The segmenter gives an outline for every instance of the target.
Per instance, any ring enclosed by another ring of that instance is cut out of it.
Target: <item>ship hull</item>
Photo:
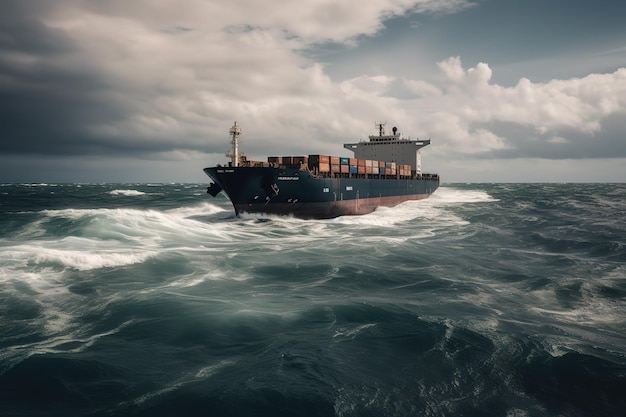
[[[417,200],[426,198],[439,187],[439,179],[387,178],[358,178],[354,177],[326,178],[313,176],[307,169],[289,169],[270,167],[211,167],[203,170],[216,183],[207,190],[213,194],[223,190],[232,203],[236,214],[245,213],[256,213],[289,215],[300,218],[321,219],[349,215],[360,215],[370,213],[380,206],[391,207],[408,200]]]

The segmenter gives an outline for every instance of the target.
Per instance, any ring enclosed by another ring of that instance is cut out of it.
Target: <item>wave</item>
[[[498,200],[485,191],[479,190],[467,190],[446,186],[440,188],[427,199],[434,205],[442,205],[460,203],[470,203],[493,202],[497,202]]]
[[[117,195],[126,196],[136,196],[145,195],[146,193],[137,190],[123,189],[117,189],[115,190],[109,191],[109,194],[119,196]]]
[[[21,269],[30,268],[34,265],[41,267],[54,266],[80,271],[117,267],[143,263],[165,252],[199,248],[216,239],[228,239],[229,234],[224,230],[231,226],[227,223],[210,223],[211,216],[223,212],[222,208],[206,203],[194,206],[177,208],[165,211],[133,209],[129,208],[119,209],[75,209],[45,210],[40,212],[41,216],[26,225],[9,240],[4,240],[3,249],[0,255],[0,263]]]
[[[81,271],[129,265],[143,262],[156,255],[157,251],[134,250],[129,248],[123,249],[107,249],[99,248],[96,240],[80,238],[65,238],[56,243],[42,242],[34,242],[28,245],[21,245],[5,248],[3,252],[3,264],[20,262],[24,268],[29,264],[44,266],[49,265],[59,265],[63,267]],[[50,247],[45,245],[59,246],[59,248]]]
[[[35,262],[38,263],[48,263],[46,262],[58,263],[70,268],[83,271],[95,269],[129,265],[143,262],[151,257],[155,256],[157,252],[148,251],[146,252],[126,253],[95,251],[91,251],[87,252],[83,251],[61,250],[49,249],[36,249]]]
[[[361,216],[345,216],[330,220],[332,222],[353,225],[365,225],[381,227],[392,227],[418,219],[425,219],[424,224],[439,227],[443,225],[455,226],[467,224],[467,222],[446,209],[451,206],[463,203],[485,203],[498,201],[484,191],[470,190],[464,190],[447,187],[441,187],[427,199],[406,201],[394,207],[379,207],[372,213]]]

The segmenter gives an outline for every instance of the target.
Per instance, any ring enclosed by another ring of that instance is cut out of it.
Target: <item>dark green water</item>
[[[626,184],[445,184],[429,199],[378,210],[371,215],[316,221],[260,216],[236,217],[224,196],[214,199],[204,194],[205,184],[2,185],[0,188],[0,416],[572,416],[626,416]]]

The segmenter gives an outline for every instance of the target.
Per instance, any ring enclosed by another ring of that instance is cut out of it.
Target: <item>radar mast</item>
[[[231,148],[226,155],[231,158],[230,166],[237,167],[239,163],[238,139],[238,138],[241,133],[241,130],[238,125],[236,121],[229,131],[232,136],[231,139]]]

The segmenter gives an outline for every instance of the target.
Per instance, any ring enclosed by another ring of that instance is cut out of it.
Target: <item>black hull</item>
[[[380,206],[392,207],[405,201],[426,198],[439,187],[439,177],[408,178],[366,177],[319,178],[314,176],[307,170],[266,167],[212,167],[203,169],[214,182],[207,192],[215,195],[222,189],[232,202],[236,214],[247,212],[284,215],[289,215],[300,218],[322,219],[348,215],[360,215],[370,213]]]

